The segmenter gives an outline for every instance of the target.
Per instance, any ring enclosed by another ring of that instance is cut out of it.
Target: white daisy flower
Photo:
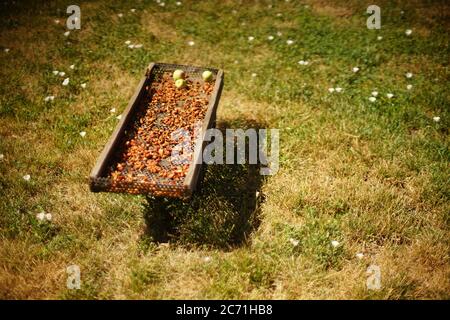
[[[338,241],[334,240],[332,242],[331,240],[331,245],[334,247],[338,247],[340,244]]]
[[[407,79],[408,77],[408,79],[413,77],[413,74],[411,72],[407,72],[405,75]]]
[[[4,154],[0,154],[0,160],[1,162],[4,158]]]
[[[124,44],[128,45],[132,42],[129,40],[128,40],[124,42],[126,43]]]
[[[129,43],[128,48],[132,49],[136,46],[134,44],[130,44]]]
[[[194,46],[195,44],[195,42],[191,40],[190,42],[189,40],[187,44],[190,46]]]
[[[51,221],[52,219],[52,214],[51,213],[47,213],[45,214],[45,218],[47,221]]]
[[[136,13],[136,9],[132,8],[134,9],[130,9],[130,11],[134,13],[135,11]]]
[[[51,72],[55,75],[58,75],[59,73],[59,71],[57,70],[55,70]]]
[[[66,31],[64,34],[64,36],[68,37],[70,33],[70,31]]]
[[[41,212],[36,215],[36,219],[40,221],[45,221],[43,220],[47,217],[46,216],[45,212]]]
[[[328,91],[331,93],[333,93],[335,90],[335,88],[331,87],[327,89],[329,90]]]
[[[6,53],[7,53],[11,50],[9,48],[5,48],[4,51]]]
[[[372,93],[371,91],[371,94],[373,97],[377,97],[378,96],[378,92],[377,91],[373,91]]]
[[[23,176],[23,179],[26,181],[30,181],[31,177],[29,174],[27,174]]]
[[[437,123],[440,121],[440,117],[439,116],[435,116],[434,118],[433,116],[433,121]]]
[[[67,86],[69,83],[69,78],[68,78],[64,79],[64,81],[62,83],[63,86]]]
[[[274,38],[274,36],[271,35],[266,38],[270,41],[272,41]]]
[[[412,34],[412,30],[411,29],[407,29],[405,32],[406,35],[409,36]]]
[[[369,97],[369,101],[371,102],[375,102],[376,100],[376,98],[372,96],[373,97]]]
[[[364,254],[362,253],[356,253],[356,257],[359,259],[362,259],[364,256]]]
[[[65,72],[62,72],[62,71],[57,74],[62,77],[65,76]]]
[[[359,67],[353,67],[352,70],[354,73],[358,72],[360,70]]]
[[[79,133],[82,138],[83,136],[83,139],[86,135],[86,133],[87,132],[83,131]]]
[[[341,87],[337,87],[336,86],[335,91],[339,93],[342,92],[343,89]]]
[[[121,120],[122,116],[123,115],[118,115],[116,118],[116,119]]]
[[[383,37],[382,36],[378,36],[377,39],[378,41],[379,39],[379,41],[383,39]]]
[[[248,39],[248,41],[253,41],[254,39],[254,37],[253,36],[249,36]]]
[[[287,45],[291,45],[295,42],[293,40],[289,39],[286,41]]]
[[[290,238],[289,241],[294,247],[298,246],[299,242],[300,241],[292,238]]]
[[[122,18],[123,17],[123,13],[119,13],[117,14],[119,18]]]
[[[79,85],[84,89],[85,89],[87,84],[86,83],[83,83]]]
[[[390,99],[394,97],[394,94],[390,93],[387,93],[386,96]]]
[[[410,84],[408,84],[406,88],[408,89],[406,90],[411,90],[413,86]]]
[[[75,69],[75,65],[73,64],[68,67],[73,70]]]

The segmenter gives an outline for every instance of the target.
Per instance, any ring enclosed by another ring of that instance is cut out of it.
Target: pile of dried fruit
[[[198,80],[192,80],[184,73],[178,72],[179,79],[176,79],[176,74],[165,73],[151,83],[146,89],[148,94],[145,104],[122,144],[123,148],[115,165],[111,167],[111,175],[114,185],[118,185],[122,182],[130,183],[135,182],[147,182],[151,183],[162,182],[172,185],[182,181],[186,175],[190,164],[175,165],[171,161],[172,148],[180,142],[172,139],[172,133],[179,129],[183,129],[189,132],[192,145],[195,141],[196,125],[203,122],[213,88],[213,84],[210,79]],[[180,78],[184,85],[175,85]]]

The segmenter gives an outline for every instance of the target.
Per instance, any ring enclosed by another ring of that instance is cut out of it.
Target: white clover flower
[[[82,138],[83,136],[83,139],[86,135],[86,133],[87,132],[83,131],[79,133]]]
[[[87,84],[86,83],[83,83],[79,85],[84,89],[85,89]]]
[[[159,5],[163,7],[165,6],[165,3],[163,2],[162,1]]]
[[[336,86],[335,91],[338,93],[342,92],[343,89],[341,87],[337,87]]]
[[[274,38],[274,36],[270,35],[266,38],[270,41],[272,41]]]
[[[289,39],[286,41],[287,45],[291,45],[295,42],[293,40]]]
[[[55,24],[59,24],[60,22],[60,20],[59,19],[55,19],[54,22]]]
[[[36,215],[36,219],[40,221],[45,221],[43,220],[47,217],[46,216],[45,212],[41,212]]]
[[[411,29],[407,29],[405,32],[406,35],[409,36],[412,34],[412,30]]]
[[[331,240],[331,245],[334,247],[338,247],[340,244],[338,241],[334,240],[332,242]]]
[[[70,31],[66,31],[64,34],[64,36],[68,37],[70,33]]]
[[[383,39],[383,37],[382,36],[378,36],[377,39],[378,41],[379,39],[379,41]]]
[[[4,160],[4,154],[0,154],[0,161]]]
[[[356,253],[356,257],[359,259],[362,259],[364,256],[364,254],[362,253]]]
[[[254,37],[253,36],[249,36],[248,39],[248,41],[253,41],[254,39]]]
[[[58,75],[59,73],[59,71],[57,70],[55,70],[51,72],[55,75]]]
[[[252,77],[256,77],[258,75],[256,73],[252,73],[251,75]]]
[[[64,77],[65,76],[65,72],[62,71],[58,73],[59,76]]]
[[[133,47],[136,48],[142,48],[143,46],[143,44],[137,44]]]
[[[408,89],[406,90],[411,90],[413,86],[410,84],[408,84],[406,88]]]
[[[135,11],[136,13],[136,9],[132,8],[134,9],[130,9],[130,11],[134,13]]]
[[[277,34],[278,37],[281,37],[282,36],[282,32],[278,31]]]
[[[413,74],[411,72],[407,72],[405,75],[407,79],[408,77],[408,79],[413,77]]]
[[[372,93],[371,91],[371,94],[373,97],[377,97],[378,96],[378,92],[377,91],[373,91]]]
[[[63,86],[67,86],[69,83],[69,78],[68,78],[64,79],[64,81],[62,83]]]
[[[281,17],[282,15],[282,13],[277,13],[276,15],[277,17]]]
[[[134,44],[130,44],[129,43],[128,48],[132,49],[136,46]]]
[[[292,238],[290,238],[289,241],[294,247],[298,246],[299,242],[300,241]]]
[[[375,102],[376,101],[376,97],[372,97],[374,96],[370,97],[369,98],[370,103],[371,102]]]
[[[176,2],[177,7],[178,6],[181,6],[182,4],[182,3],[178,1],[179,2]]]
[[[128,45],[132,42],[129,40],[128,40],[124,42],[127,46]]]
[[[73,64],[68,67],[73,70],[75,69],[75,65]]]
[[[234,64],[238,64],[240,62],[238,60],[234,60]]]
[[[119,120],[121,120],[122,116],[123,115],[118,115],[116,118]]]
[[[358,72],[360,70],[359,67],[353,67],[352,70],[354,73]]]
[[[194,46],[195,44],[195,42],[191,40],[190,42],[189,40],[187,44],[190,46]]]
[[[329,90],[328,91],[331,93],[333,93],[335,90],[335,88],[331,87],[327,89]]]
[[[433,121],[437,123],[441,121],[439,120],[442,119],[438,116],[434,116],[436,117],[433,117]]]
[[[31,177],[29,174],[27,174],[23,176],[23,179],[26,181],[30,181]]]
[[[47,213],[45,214],[45,218],[47,221],[51,221],[52,219],[52,214],[51,213]]]
[[[386,96],[390,99],[394,97],[394,94],[390,93],[387,93]]]
[[[7,53],[11,50],[9,48],[5,48],[4,51],[6,53]]]
[[[121,13],[119,13],[117,14],[119,18],[122,18],[123,16],[123,14]]]
[[[116,112],[116,108],[112,108],[111,110],[110,108],[110,113],[115,113]]]
[[[209,262],[213,259],[209,256],[205,256],[207,257],[204,257],[204,262],[208,263]]]
[[[54,96],[52,95],[45,97],[44,100],[46,102],[53,101],[54,100]]]

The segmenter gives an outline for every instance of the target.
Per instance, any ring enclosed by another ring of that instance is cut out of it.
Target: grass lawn
[[[366,9],[373,1],[342,0],[298,1],[165,1],[164,7],[155,1],[143,0],[132,4],[128,1],[77,1],[81,9],[81,29],[66,34],[67,0],[39,6],[25,1],[3,1],[0,7],[0,299],[74,298],[79,299],[348,299],[450,299],[450,166],[449,135],[450,113],[449,65],[450,7],[447,1],[379,1],[382,29],[368,30]],[[189,202],[128,195],[90,193],[88,186],[88,175],[149,63],[153,61],[218,67],[225,70],[225,84],[216,122],[219,128],[280,128],[280,171],[274,176],[260,177],[252,165],[208,165],[201,188]],[[66,267],[76,264],[81,269],[81,289],[68,289]],[[367,288],[368,267],[379,266],[382,286],[377,290]],[[49,223],[37,220],[39,212],[52,213]],[[143,47],[129,49],[126,41]],[[62,85],[64,78],[70,78],[67,86]]]

